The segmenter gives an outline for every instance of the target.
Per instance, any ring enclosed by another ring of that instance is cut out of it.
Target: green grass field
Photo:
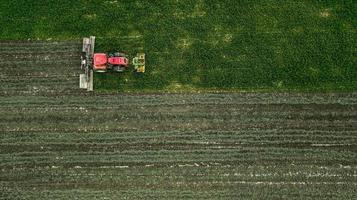
[[[312,0],[298,1],[293,0],[279,1],[274,0],[250,1],[225,0],[221,1],[184,0],[178,1],[165,0],[151,1],[101,1],[97,0],[67,1],[35,1],[15,0],[0,3],[0,40],[22,40],[26,39],[55,40],[80,39],[85,36],[93,35],[97,36],[97,51],[122,50],[134,56],[136,52],[143,51],[147,53],[147,73],[140,76],[135,75],[129,70],[123,74],[98,74],[95,80],[96,90],[141,91],[206,91],[227,90],[231,91],[258,90],[270,91],[285,90],[316,91],[352,91],[357,89],[356,45],[356,6],[352,0],[310,1]]]

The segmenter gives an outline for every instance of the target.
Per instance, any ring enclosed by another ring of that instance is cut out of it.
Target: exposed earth
[[[209,93],[185,94],[151,94],[89,93],[78,89],[79,59],[81,45],[79,41],[63,42],[1,42],[0,49],[0,199],[200,199],[356,199],[357,172],[357,93]]]

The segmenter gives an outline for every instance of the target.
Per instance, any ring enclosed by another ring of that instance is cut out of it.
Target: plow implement
[[[93,61],[92,60],[94,52],[95,41],[95,37],[93,36],[89,37],[91,38],[83,38],[82,56],[81,61],[81,69],[85,71],[84,72],[83,74],[80,74],[80,88],[85,89],[87,89],[87,91],[93,91],[93,69],[92,65]]]

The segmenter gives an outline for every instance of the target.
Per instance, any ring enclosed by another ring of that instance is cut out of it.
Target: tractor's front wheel
[[[115,67],[113,65],[108,63],[107,65],[107,69],[113,69]]]
[[[121,72],[125,71],[125,67],[119,66],[115,66],[114,68],[113,66],[113,71],[117,72]]]
[[[109,57],[127,57],[125,53],[117,52],[112,53],[108,54]]]

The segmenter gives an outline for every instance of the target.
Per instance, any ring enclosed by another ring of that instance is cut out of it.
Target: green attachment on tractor
[[[134,65],[135,71],[136,72],[140,73],[144,73],[145,71],[145,53],[137,53],[137,56],[133,58],[133,60],[132,64]]]

